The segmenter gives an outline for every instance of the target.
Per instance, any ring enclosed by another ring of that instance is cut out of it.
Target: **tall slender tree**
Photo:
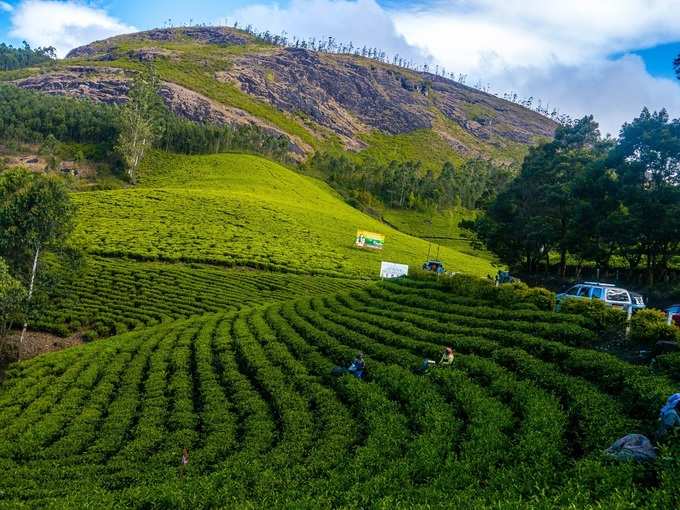
[[[63,183],[55,177],[32,173],[21,169],[13,169],[0,175],[0,254],[12,265],[16,272],[24,276],[28,284],[28,304],[32,299],[41,256],[47,251],[61,248],[73,228],[75,208]],[[28,324],[25,321],[21,336],[20,347],[23,341]]]
[[[161,120],[163,112],[163,104],[159,94],[160,83],[154,67],[149,65],[145,70],[136,77],[128,95],[129,100],[121,110],[120,117],[120,130],[116,146],[116,150],[123,160],[129,180],[132,184],[136,184],[138,175],[138,168],[146,153],[161,135]]]

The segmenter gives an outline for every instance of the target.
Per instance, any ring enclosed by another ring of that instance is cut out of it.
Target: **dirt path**
[[[28,330],[24,338],[24,341],[22,346],[20,359],[25,360],[50,352],[58,351],[73,346],[83,344],[82,333],[77,333],[69,337],[64,338],[48,333],[33,331]],[[18,342],[20,332],[16,331],[14,335],[9,338],[9,343],[14,343]]]

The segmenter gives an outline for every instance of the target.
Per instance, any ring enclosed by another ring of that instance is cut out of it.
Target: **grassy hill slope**
[[[459,227],[461,221],[475,219],[477,212],[461,208],[457,208],[431,212],[426,212],[398,209],[388,209],[382,212],[382,218],[392,226],[405,233],[467,254],[488,260],[492,263],[496,263],[497,259],[492,253],[472,246],[467,233]],[[436,252],[436,245],[433,250]]]
[[[76,243],[91,253],[104,256],[122,256],[143,260],[205,263],[226,266],[241,266],[307,274],[362,277],[377,277],[381,260],[406,263],[413,267],[420,266],[427,254],[427,243],[397,231],[348,206],[322,183],[264,159],[249,155],[183,156],[156,153],[147,159],[138,187],[117,190],[76,193],[73,198],[79,207],[79,221],[74,237]],[[451,270],[483,276],[492,271],[488,261],[445,248],[440,255]],[[379,253],[372,253],[354,248],[353,243],[357,229],[372,230],[386,235],[385,249]]]

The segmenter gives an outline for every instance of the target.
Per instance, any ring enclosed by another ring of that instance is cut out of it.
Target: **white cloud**
[[[11,25],[10,36],[26,41],[33,46],[55,46],[58,56],[63,57],[70,49],[97,40],[123,33],[135,32],[136,29],[108,15],[105,11],[74,1],[36,0],[23,0],[14,10],[11,16]]]
[[[557,65],[545,71],[532,68],[521,69],[517,68],[512,72],[496,76],[493,83],[510,90],[521,90],[526,96],[531,95],[574,115],[593,113],[600,124],[603,133],[608,132],[615,136],[624,122],[631,120],[639,114],[644,105],[654,111],[665,107],[671,115],[680,116],[680,84],[673,80],[653,77],[646,71],[643,60],[638,56],[628,54],[616,60],[606,60],[575,66],[567,66]]]
[[[413,44],[432,52],[437,59],[444,59],[464,72],[477,72],[516,66],[544,68],[555,64],[574,65],[603,58],[610,54],[680,40],[680,11],[677,0],[573,0],[566,2],[547,2],[539,0],[460,0],[428,9],[397,11],[392,13],[398,30]]]
[[[11,12],[13,11],[13,6],[10,4],[6,2],[2,1],[0,1],[0,11]]]
[[[278,34],[285,30],[289,35],[306,39],[332,36],[341,43],[351,42],[355,45],[377,47],[391,55],[396,54],[419,61],[426,60],[426,52],[407,43],[404,37],[398,33],[390,15],[377,4],[375,0],[292,0],[283,7],[277,3],[252,5],[237,9],[230,14],[229,18],[237,20],[242,24],[251,24],[259,30],[267,29]]]
[[[628,55],[613,61],[608,56],[680,40],[680,11],[676,0],[572,0],[568,2],[546,2],[542,0],[453,0],[431,8],[425,7],[391,12],[397,29],[412,44],[431,54],[437,62],[458,73],[464,73],[491,85],[493,90],[512,90],[525,97],[540,97],[573,116],[593,113],[604,130],[616,134],[623,121],[632,119],[644,106],[655,108],[667,107],[671,115],[680,116],[680,84],[670,80],[654,78],[647,72],[640,58]]]

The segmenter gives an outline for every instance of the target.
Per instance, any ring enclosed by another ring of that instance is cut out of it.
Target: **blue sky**
[[[565,2],[538,0],[436,0],[409,2],[398,0],[263,0],[248,2],[242,0],[178,2],[154,0],[0,0],[0,40],[17,44],[24,39],[33,45],[54,45],[62,56],[73,47],[116,34],[163,25],[170,18],[175,24],[232,22],[251,23],[258,28],[308,37],[329,36],[371,46],[421,62],[428,62],[469,77],[468,82],[482,82],[498,93],[515,92],[525,97],[533,96],[574,116],[593,113],[605,132],[617,133],[622,122],[632,119],[644,106],[654,109],[666,107],[672,116],[680,117],[680,83],[673,75],[672,60],[680,51],[680,0],[572,0]]]

